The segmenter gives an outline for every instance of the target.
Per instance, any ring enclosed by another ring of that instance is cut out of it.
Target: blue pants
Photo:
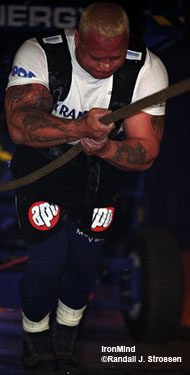
[[[20,292],[22,309],[28,319],[37,322],[43,319],[55,306],[58,299],[68,306],[74,309],[79,309],[87,304],[89,296],[93,290],[96,278],[96,263],[98,251],[103,246],[103,240],[96,240],[88,237],[80,232],[70,218],[63,227],[61,231],[47,240],[36,244],[28,246],[28,253],[29,257],[25,267],[24,274],[20,284]]]

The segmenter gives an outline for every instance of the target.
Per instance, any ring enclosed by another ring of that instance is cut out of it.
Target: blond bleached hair
[[[126,13],[123,8],[116,3],[102,2],[104,3],[94,3],[85,8],[81,16],[78,29],[80,37],[90,30],[93,30],[106,39],[110,39],[118,36],[125,32],[126,32],[129,38],[129,22],[128,17]]]

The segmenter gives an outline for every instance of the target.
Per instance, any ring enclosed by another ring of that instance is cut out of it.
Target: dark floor
[[[90,307],[82,324],[78,342],[78,350],[80,354],[80,359],[79,374],[117,374],[156,374],[171,375],[190,374],[190,358],[189,354],[190,348],[190,335],[185,338],[179,337],[169,343],[150,344],[144,343],[136,343],[129,339],[126,326],[123,315],[117,311],[96,310]],[[23,367],[20,358],[22,347],[22,337],[21,314],[19,309],[7,309],[1,308],[0,313],[0,375],[21,375],[28,374]],[[126,356],[126,354],[135,356],[137,361],[132,363],[102,362],[102,357],[108,356],[121,357],[121,355]],[[135,346],[135,353],[107,353],[101,351],[102,346],[112,347],[119,346],[131,347]],[[182,362],[167,362],[163,363],[159,362],[148,363],[148,356],[153,356],[162,357],[181,357]],[[138,362],[142,355],[145,362]]]

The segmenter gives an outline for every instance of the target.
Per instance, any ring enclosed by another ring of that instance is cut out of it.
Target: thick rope
[[[109,114],[102,117],[100,121],[104,124],[107,125],[112,122],[113,122],[129,117],[145,108],[161,102],[164,102],[169,99],[176,96],[186,92],[190,90],[190,77],[188,79],[181,81],[166,88],[156,93],[139,100],[129,105],[123,107]],[[23,177],[13,180],[4,182],[0,184],[0,192],[16,189],[23,186],[27,185],[38,180],[47,175],[66,164],[75,157],[82,151],[82,147],[80,142],[65,153],[46,165]]]

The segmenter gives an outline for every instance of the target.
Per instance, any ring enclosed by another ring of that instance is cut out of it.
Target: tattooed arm
[[[13,141],[18,144],[24,144],[33,147],[46,147],[53,146],[64,143],[77,140],[83,137],[101,138],[102,137],[109,134],[114,125],[112,124],[108,127],[103,125],[98,121],[99,117],[111,111],[100,109],[93,109],[79,119],[71,120],[61,118],[51,115],[53,104],[53,99],[48,89],[41,84],[28,84],[26,85],[12,86],[8,88],[5,99],[5,106],[7,118],[7,122],[10,135]]]
[[[107,161],[114,166],[120,169],[125,170],[142,171],[148,169],[153,163],[159,152],[160,144],[164,130],[164,116],[155,116],[142,112],[137,113],[124,121],[124,129],[127,140],[119,141],[108,140],[104,145],[103,142],[101,147],[97,145],[97,149],[93,151],[93,147],[89,148],[85,145],[86,149],[85,152],[90,155],[95,154]]]

